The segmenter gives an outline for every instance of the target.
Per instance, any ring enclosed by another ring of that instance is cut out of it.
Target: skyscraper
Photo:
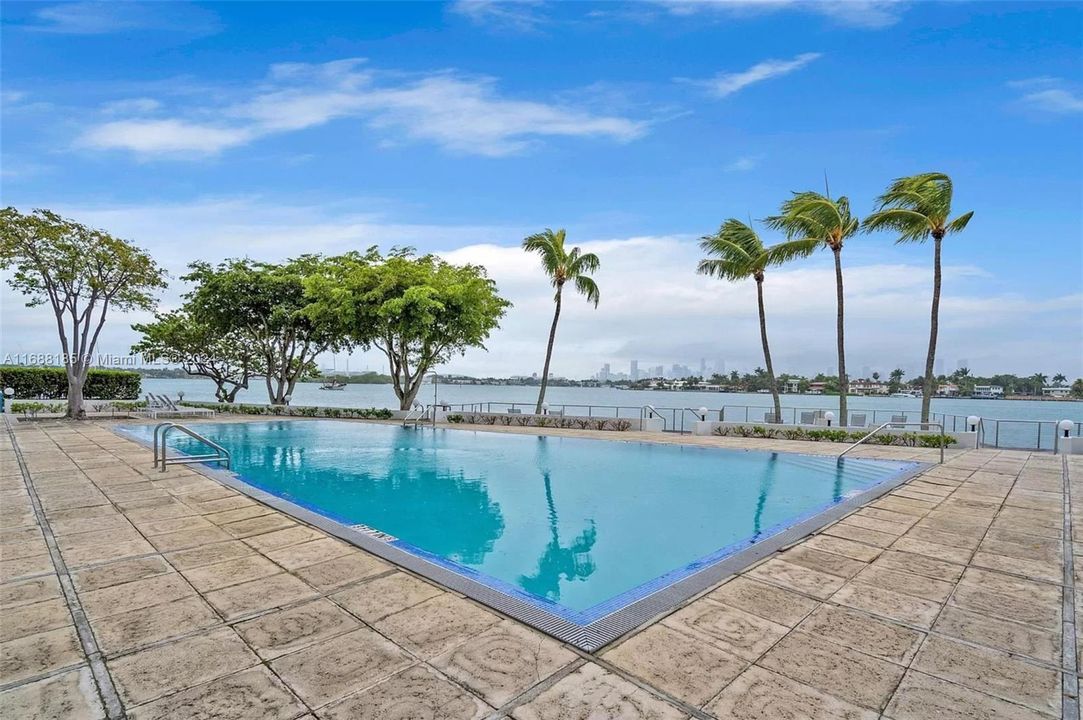
[[[630,367],[630,378],[633,382],[639,380],[638,360],[631,360]]]

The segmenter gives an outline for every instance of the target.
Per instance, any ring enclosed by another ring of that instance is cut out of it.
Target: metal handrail
[[[226,448],[181,424],[170,422],[164,422],[155,426],[153,434],[153,467],[160,467],[160,472],[165,472],[168,464],[189,464],[201,462],[224,462],[226,469],[231,469],[231,454]],[[196,440],[208,445],[216,451],[214,454],[194,455],[184,455],[171,458],[167,457],[166,439],[170,430],[179,430]]]
[[[872,437],[877,433],[885,428],[892,427],[918,426],[925,428],[932,426],[938,427],[940,431],[940,458],[939,463],[943,465],[944,459],[945,437],[944,424],[935,422],[891,422],[889,421],[878,426],[870,432],[854,443],[837,456],[837,460],[841,460],[845,455]]]
[[[664,416],[652,405],[647,405],[641,406],[640,411],[641,424],[644,419],[652,419],[656,416],[663,421],[663,432],[665,432],[667,428],[667,422]]]
[[[418,403],[415,403],[412,409],[407,412],[403,419],[403,427],[406,427],[408,423],[413,422],[415,429],[417,428],[420,421],[425,418],[427,412],[425,407]],[[416,417],[411,417],[411,413],[420,412]]]

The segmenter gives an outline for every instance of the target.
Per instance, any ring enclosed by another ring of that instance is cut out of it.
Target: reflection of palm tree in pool
[[[778,460],[777,454],[772,454],[769,461],[766,465],[760,481],[760,487],[753,521],[754,527],[753,540],[757,539],[763,530],[762,525],[763,514],[767,500],[774,482],[775,476],[775,466]]]
[[[560,600],[560,580],[571,581],[589,577],[597,567],[589,554],[596,540],[596,530],[593,520],[589,521],[589,526],[576,536],[568,547],[562,547],[559,530],[559,519],[552,492],[551,476],[548,469],[542,469],[550,534],[550,538],[538,562],[537,571],[532,575],[521,575],[518,582],[522,588],[535,595],[553,600]],[[539,437],[538,465],[543,468],[547,467],[548,455],[547,437]]]

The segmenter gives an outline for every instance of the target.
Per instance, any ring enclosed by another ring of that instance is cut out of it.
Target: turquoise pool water
[[[708,562],[731,554],[876,484],[915,467],[911,464],[846,458],[841,465],[832,458],[645,443],[425,429],[324,420],[190,424],[192,428],[231,450],[234,471],[247,483],[348,525],[360,524],[393,536],[400,546],[492,580],[492,586],[523,593],[570,616],[586,617],[593,608],[608,607]],[[177,434],[170,436],[170,448],[195,453],[200,450]],[[145,440],[150,438],[150,425],[126,429]]]

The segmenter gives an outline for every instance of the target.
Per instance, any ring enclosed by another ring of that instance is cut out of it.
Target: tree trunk
[[[780,397],[776,379],[774,374],[767,333],[763,292],[763,278],[757,276],[756,280],[761,339],[769,385],[772,395],[774,404],[775,422],[782,423]]]
[[[847,404],[848,382],[845,365],[844,318],[844,297],[843,278],[841,262],[841,247],[833,247],[836,279],[837,301],[837,338],[839,397],[839,405],[840,411],[839,426],[848,426],[848,411]]]
[[[930,336],[924,376],[921,412],[921,422],[925,423],[929,421],[931,402],[935,388],[934,365],[938,331],[938,318],[941,287],[941,259],[942,239],[934,237],[934,269],[933,292],[931,311]]]
[[[85,415],[83,391],[85,380],[80,377],[80,373],[77,371],[68,370],[68,379],[67,418],[75,420],[80,420],[85,419]]]
[[[540,390],[535,411],[536,415],[541,413],[548,382],[550,362],[555,340],[555,335],[560,314],[561,309],[562,289],[562,284],[558,284],[555,302],[555,311],[551,327],[541,381]]]

